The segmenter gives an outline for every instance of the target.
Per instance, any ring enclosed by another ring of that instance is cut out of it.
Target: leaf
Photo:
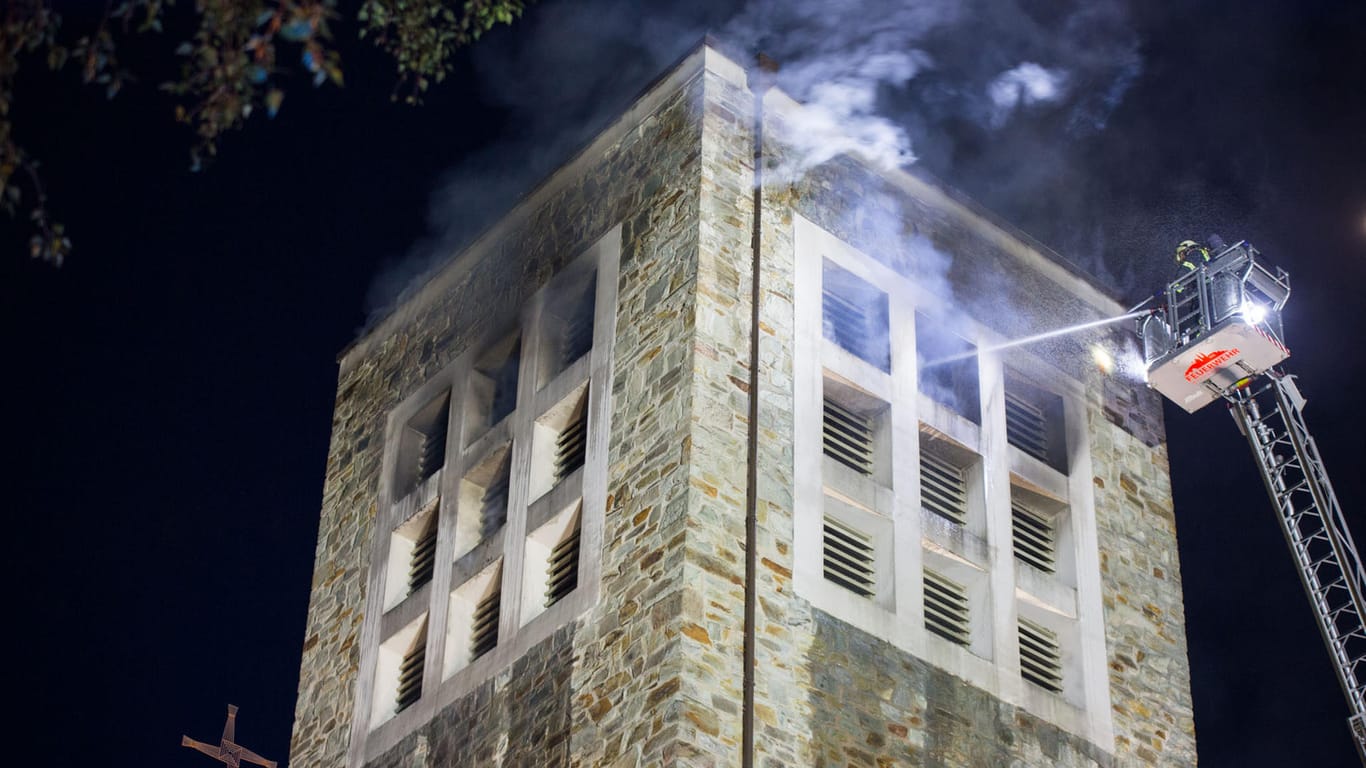
[[[265,104],[267,108],[268,117],[273,118],[277,115],[284,97],[283,91],[276,89],[272,89],[265,95]]]
[[[305,18],[297,17],[281,28],[280,33],[285,39],[295,42],[299,42],[310,38],[312,34],[312,24]]]
[[[181,43],[175,50],[175,54],[181,56],[187,56],[193,53],[194,47],[190,42],[186,41]]]
[[[66,62],[68,57],[68,50],[63,46],[58,46],[54,45],[49,51],[48,58],[49,69],[58,70],[62,68]]]

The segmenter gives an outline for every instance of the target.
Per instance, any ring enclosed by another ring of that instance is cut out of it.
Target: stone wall
[[[1130,765],[1187,766],[1196,764],[1195,735],[1174,515],[1165,443],[1154,446],[1114,425],[1107,411],[1113,406],[1108,401],[1093,403],[1089,416],[1093,447],[1096,512],[1100,541],[1110,687],[1116,734],[1115,752]]]

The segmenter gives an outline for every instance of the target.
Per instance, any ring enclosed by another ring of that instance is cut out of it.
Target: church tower
[[[342,354],[291,753],[291,768],[393,768],[413,766],[1178,766],[1196,762],[1173,508],[1159,402],[1137,379],[1096,367],[1092,349],[1123,353],[1129,329],[1115,325],[1025,346],[1000,348],[1009,339],[1122,313],[1124,308],[1075,269],[922,173],[881,169],[854,152],[811,163],[816,115],[708,43],[680,62],[588,146]]]

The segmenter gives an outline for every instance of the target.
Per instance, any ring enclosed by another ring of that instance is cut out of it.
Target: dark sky
[[[459,56],[455,75],[418,110],[389,103],[390,63],[343,33],[349,85],[342,91],[293,86],[279,118],[225,139],[221,161],[200,175],[187,172],[188,133],[169,122],[170,102],[153,87],[170,60],[174,31],[155,52],[130,47],[126,60],[152,73],[113,100],[31,66],[19,83],[17,138],[42,159],[53,206],[70,228],[78,249],[60,271],[26,259],[22,226],[0,223],[10,408],[17,420],[8,581],[14,594],[12,699],[21,711],[9,744],[52,765],[206,766],[212,762],[178,746],[181,733],[215,741],[227,702],[240,705],[239,740],[269,757],[286,760],[336,377],[335,357],[404,277],[492,219],[710,29],[723,29],[737,9],[718,2],[643,13],[623,0],[540,3],[517,25]],[[932,64],[910,81],[879,86],[879,112],[905,128],[920,163],[1074,260],[1099,270],[1127,297],[1143,297],[1168,276],[1171,245],[1190,235],[1249,239],[1291,273],[1294,291],[1284,320],[1312,428],[1348,515],[1359,521],[1366,493],[1362,283],[1366,282],[1366,4],[1358,2],[964,2],[919,3],[929,20],[863,13],[827,1],[828,14],[772,13],[765,45],[795,71],[812,57],[854,57],[868,46],[914,47]],[[1200,753],[1205,766],[1354,766],[1343,701],[1250,455],[1223,407],[1190,416],[1167,408]],[[1027,60],[1066,74],[1064,94],[1001,117],[982,96],[991,77]],[[867,35],[847,19],[884,20]]]

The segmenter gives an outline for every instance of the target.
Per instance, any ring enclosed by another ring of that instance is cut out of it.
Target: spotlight
[[[1241,307],[1241,314],[1247,322],[1255,325],[1262,322],[1266,319],[1267,309],[1264,305],[1250,301],[1245,301]]]
[[[1115,363],[1114,359],[1110,353],[1100,345],[1093,345],[1091,348],[1091,353],[1093,360],[1099,369],[1104,373],[1109,374],[1114,370]]]

